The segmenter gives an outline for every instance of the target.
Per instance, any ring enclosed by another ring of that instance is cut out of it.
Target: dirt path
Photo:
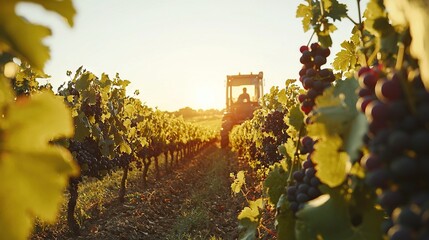
[[[81,236],[73,237],[66,234],[55,236],[55,239],[131,239],[146,239],[150,240],[169,239],[236,239],[238,234],[236,217],[243,206],[242,200],[231,196],[229,173],[234,169],[226,163],[233,157],[230,152],[225,151],[215,146],[211,146],[181,166],[175,172],[163,177],[159,181],[151,183],[149,187],[145,189],[139,184],[130,181],[125,203],[121,204],[116,201],[105,204],[106,210],[84,223],[82,227]],[[50,238],[44,235],[44,239]]]

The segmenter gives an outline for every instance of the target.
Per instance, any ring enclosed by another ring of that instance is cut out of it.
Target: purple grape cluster
[[[330,54],[329,48],[325,48],[321,47],[318,43],[311,43],[310,48],[307,46],[301,46],[300,51],[302,54],[300,61],[303,65],[303,66],[299,73],[301,82],[303,86],[308,92],[299,96],[298,98],[301,104],[301,109],[305,114],[309,114],[313,108],[315,104],[315,98],[323,93],[324,89],[330,86],[334,80],[335,82],[335,77],[331,69],[325,68],[321,69],[321,66],[327,62],[327,58]]]
[[[98,145],[94,140],[86,137],[83,141],[77,141],[71,140],[68,150],[73,154],[81,169],[81,175],[84,176],[97,177],[99,178],[105,175],[108,171],[112,170],[114,166],[112,161],[105,157],[101,155],[100,149]]]
[[[287,113],[286,111],[277,111],[277,110],[268,113],[265,117],[264,122],[261,128],[262,134],[264,132],[261,144],[262,152],[258,157],[262,165],[268,166],[284,158],[278,150],[278,146],[286,142],[289,137],[286,131],[287,131],[288,127],[284,120],[284,118]]]
[[[361,159],[361,163],[367,171],[366,181],[369,185],[381,190],[378,199],[380,204],[390,218],[384,225],[383,229],[390,239],[429,239],[429,92],[426,91],[418,74],[413,77],[409,77],[408,71],[383,70],[382,66],[370,68],[363,68],[357,73],[360,87],[357,108],[365,114],[369,122],[369,130],[364,139],[370,152]]]
[[[308,153],[306,161],[302,164],[302,168],[294,172],[293,173],[294,185],[287,187],[287,198],[290,204],[290,208],[293,212],[297,212],[298,210],[302,209],[305,203],[320,196],[321,194],[320,189],[319,191],[320,180],[315,176],[316,172],[315,166],[311,159],[311,154],[314,150],[314,141],[310,137],[306,136],[301,139],[301,153],[306,154]]]

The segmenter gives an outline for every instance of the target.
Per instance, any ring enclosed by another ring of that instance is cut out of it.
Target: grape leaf
[[[389,17],[395,25],[402,25],[404,28],[409,26],[412,39],[410,47],[410,51],[412,55],[419,60],[419,66],[423,82],[427,90],[429,90],[429,19],[429,14],[427,10],[429,6],[428,1],[415,1],[400,0],[396,1],[386,1],[386,7],[389,12]]]
[[[281,240],[295,240],[295,219],[294,214],[289,208],[289,203],[287,200],[287,196],[286,194],[282,194],[279,199],[276,207],[277,211],[276,216],[276,220],[275,224],[278,235],[278,239]]]
[[[343,143],[344,141],[343,147],[345,151],[346,151],[350,158],[350,160],[354,161],[358,160],[359,154],[359,152],[363,144],[364,144],[363,139],[365,134],[366,134],[368,127],[368,121],[363,113],[360,113],[356,114],[353,120],[350,125],[349,131],[345,134],[343,136]]]
[[[342,141],[340,137],[336,135],[333,135],[319,140],[314,146],[314,151],[312,154],[313,160],[317,163],[315,168],[317,169],[316,175],[321,181],[331,187],[335,187],[343,183],[346,178],[346,174],[351,166],[349,162],[349,157],[346,153],[339,150],[342,145]]]
[[[132,152],[131,147],[129,146],[130,145],[124,142],[123,142],[119,145],[120,147],[120,152],[122,153],[131,154]]]
[[[345,4],[341,4],[336,0],[323,0],[325,12],[326,11],[328,12],[327,16],[331,17],[334,21],[336,20],[340,20],[345,17],[347,16],[347,10],[348,12],[347,5]]]
[[[316,105],[314,109],[315,114],[312,118],[313,122],[321,123],[325,125],[325,128],[330,135],[336,134],[340,134],[344,132],[347,128],[353,116],[353,112],[350,111],[344,103],[344,96],[338,96],[334,95],[334,88],[330,88],[324,91],[323,95],[316,98]],[[314,131],[311,132],[315,133]],[[319,135],[318,133],[315,134]]]
[[[77,166],[72,160],[71,154],[64,148],[51,145],[49,141],[59,137],[71,137],[74,129],[70,112],[64,104],[63,100],[48,92],[43,92],[34,95],[30,98],[21,98],[9,106],[7,115],[1,121],[2,140],[0,146],[1,157],[0,162],[0,213],[0,231],[4,239],[26,239],[30,233],[35,216],[45,221],[51,222],[55,220],[63,195],[63,191],[68,182],[69,177],[78,174]],[[10,227],[12,223],[14,227]]]
[[[341,240],[348,240],[375,239],[373,240],[383,239],[380,226],[383,219],[382,211],[375,209],[374,205],[359,203],[361,207],[358,213],[362,218],[362,223],[356,226],[352,225],[352,217],[350,214],[349,204],[343,192],[339,188],[325,190],[327,193],[314,200],[310,201],[303,209],[297,212],[296,231],[297,240],[317,239],[332,240],[343,239]]]
[[[291,126],[298,132],[301,128],[303,124],[304,119],[304,115],[300,109],[300,108],[297,104],[290,109],[287,115],[287,123],[290,127]]]
[[[260,198],[254,201],[248,201],[249,205],[249,207],[245,207],[240,213],[238,217],[239,223],[239,233],[240,231],[239,239],[242,240],[251,240],[256,239],[257,229],[258,228],[261,215],[259,209],[262,209],[262,199]]]
[[[287,155],[289,156],[289,159],[293,159],[295,155],[296,149],[296,145],[292,138],[288,138],[286,143],[283,144],[284,148],[285,147]]]
[[[318,40],[323,47],[327,48],[332,46],[332,39],[330,35],[328,34],[319,34],[322,32],[318,31],[317,32]]]
[[[354,67],[357,61],[356,52],[356,47],[354,43],[350,41],[343,41],[345,42],[341,43],[342,50],[336,54],[336,56],[332,64],[335,70],[347,71]]]
[[[358,88],[359,87],[358,82],[355,78],[349,78],[341,81],[337,81],[335,86],[334,89],[334,95],[340,97],[345,105],[345,106],[350,113],[355,114],[358,112],[356,108],[356,103],[358,99],[358,94],[357,96],[356,92]]]
[[[232,189],[233,193],[237,193],[236,194],[240,192],[242,187],[245,183],[245,176],[244,171],[239,171],[236,176],[236,177],[231,185],[231,191]]]
[[[277,203],[281,195],[282,195],[287,184],[288,175],[285,168],[283,167],[281,163],[275,163],[270,171],[268,175],[263,183],[264,188],[264,192],[266,192],[269,198],[269,200],[273,205],[277,205]]]
[[[312,8],[310,3],[309,6],[307,6],[303,4],[299,4],[297,8],[296,15],[297,18],[302,17],[302,23],[304,32],[307,32],[311,27],[311,21],[313,17],[313,13]]]
[[[278,94],[278,102],[282,104],[284,107],[287,104],[288,100],[287,96],[286,95],[286,91],[287,90],[283,89],[279,91]]]
[[[83,112],[80,112],[75,118],[74,116],[75,132],[74,138],[78,141],[83,141],[85,137],[89,136],[90,134],[90,124],[87,117],[86,116]]]
[[[24,18],[15,14],[15,7],[19,0],[0,0],[0,51],[8,52],[23,60],[25,60],[33,67],[43,73],[44,64],[50,57],[49,48],[42,43],[42,39],[52,34],[49,28],[39,25],[33,24],[24,19]],[[73,24],[73,18],[76,13],[71,0],[55,1],[57,0],[25,0],[27,1],[42,5],[45,9],[53,11],[63,16],[72,27]]]
[[[364,18],[365,18],[364,22],[365,30],[367,30],[374,35],[378,36],[379,32],[374,28],[374,23],[376,19],[385,18],[386,18],[386,14],[384,10],[384,6],[383,6],[381,1],[375,0],[370,0],[368,3],[364,13]]]
[[[10,85],[7,83],[11,82],[7,79],[0,73],[0,116],[3,116],[5,109],[6,109],[5,106],[11,103],[13,98],[13,95],[11,90],[10,89]]]

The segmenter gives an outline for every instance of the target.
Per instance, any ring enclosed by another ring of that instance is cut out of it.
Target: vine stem
[[[300,139],[301,139],[305,124],[302,121],[302,124],[301,124],[298,136],[298,138],[295,145],[296,146],[294,156],[294,160],[293,158],[291,167],[287,181],[288,185],[292,182],[292,175],[295,165],[298,165],[299,152],[300,144]]]
[[[323,1],[319,1],[321,12],[321,17],[324,18],[325,11],[324,10]]]
[[[345,16],[355,25],[359,25],[359,23],[355,21],[348,15]]]
[[[412,113],[415,114],[417,110],[416,111],[415,105],[413,100],[414,96],[412,95],[412,91],[406,78],[404,80],[404,77],[401,72],[400,72],[403,66],[404,59],[405,55],[405,46],[403,42],[399,42],[398,47],[397,60],[396,58],[395,70],[401,74],[401,78],[400,81],[405,93],[407,102]]]
[[[358,12],[359,25],[363,24],[362,23],[361,10],[360,4],[361,0],[357,0],[357,4]]]
[[[399,71],[402,68],[403,64],[404,57],[405,53],[405,48],[404,44],[400,42],[398,46],[398,51],[397,58],[395,66],[395,70]]]
[[[307,46],[309,46],[316,32],[317,31],[313,31],[312,35],[310,37],[309,41],[307,42]]]
[[[364,45],[363,28],[364,27],[362,22],[361,9],[361,5],[360,7],[361,0],[355,0],[357,1],[358,19],[359,19],[357,24],[360,34],[360,39],[362,48]],[[371,60],[374,58],[378,51],[374,51],[373,56],[369,58],[364,53],[363,55],[365,59],[364,63],[365,65],[365,67],[367,67],[369,63],[369,60],[373,61]],[[354,22],[350,17],[349,19],[353,22]]]

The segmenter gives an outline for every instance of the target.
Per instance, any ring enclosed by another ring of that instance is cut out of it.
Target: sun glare
[[[207,110],[205,109],[213,109],[213,108],[217,109],[222,108],[222,104],[221,104],[224,99],[225,98],[217,96],[209,89],[204,89],[200,88],[198,92],[195,92],[195,108]]]

